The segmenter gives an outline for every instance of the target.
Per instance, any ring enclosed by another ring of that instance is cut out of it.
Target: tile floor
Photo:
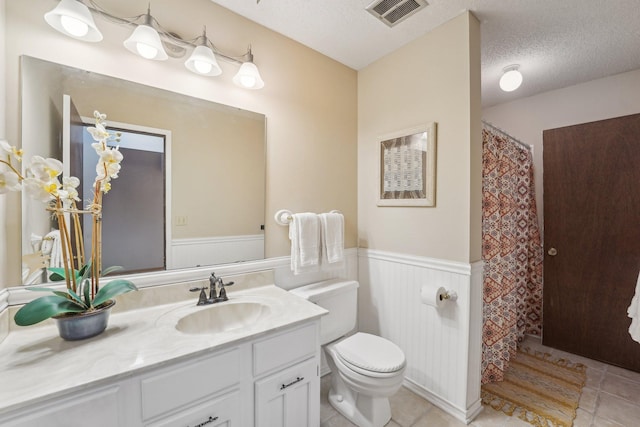
[[[581,362],[587,366],[587,380],[580,400],[574,427],[640,427],[640,373],[633,372],[543,346],[537,338],[529,337],[525,342],[529,347],[551,353],[556,358],[565,358],[575,362]],[[385,427],[462,427],[466,425],[405,388],[401,388],[391,399],[392,419]],[[531,425],[517,418],[510,417],[489,407],[485,408],[470,425],[474,427],[531,427]],[[321,383],[321,427],[348,427],[354,425],[344,418],[331,407],[327,400],[327,395],[330,385],[329,376],[324,376]]]

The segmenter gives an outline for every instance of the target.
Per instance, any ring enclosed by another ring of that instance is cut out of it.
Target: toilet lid
[[[405,356],[401,349],[393,343],[381,337],[365,333],[358,333],[337,343],[334,347],[337,354],[345,362],[362,369],[375,372],[393,372],[402,369],[405,365]]]

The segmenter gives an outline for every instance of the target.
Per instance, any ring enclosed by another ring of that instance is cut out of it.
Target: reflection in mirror
[[[86,143],[84,126],[91,123],[94,109],[106,113],[108,124],[115,130],[126,132],[120,148],[124,155],[120,176],[104,199],[103,250],[104,265],[121,265],[127,273],[223,264],[264,258],[265,154],[265,119],[264,115],[29,57],[21,57],[22,144],[25,165],[36,155],[61,159],[70,174],[81,177],[82,182],[93,182],[93,166],[83,168],[81,164],[95,165],[95,161],[82,155]],[[39,283],[46,280],[46,270],[55,246],[56,223],[52,222],[41,203],[22,196],[22,261],[23,283]]]

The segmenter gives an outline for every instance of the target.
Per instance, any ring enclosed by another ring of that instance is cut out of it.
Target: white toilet
[[[357,281],[330,280],[297,288],[289,291],[328,310],[329,314],[322,316],[320,330],[321,340],[329,366],[332,372],[329,402],[341,414],[359,427],[382,427],[391,419],[391,412],[388,398],[396,392],[402,384],[405,367],[405,356],[401,349],[393,343],[381,337],[360,332],[345,338],[345,335],[355,328],[357,316],[357,289],[359,285]]]

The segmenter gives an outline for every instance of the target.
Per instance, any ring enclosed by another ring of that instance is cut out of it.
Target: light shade
[[[506,92],[510,92],[516,90],[521,84],[523,80],[523,75],[518,71],[519,65],[513,65],[504,68],[504,73],[500,79],[499,85],[502,90]]]
[[[146,59],[161,60],[165,60],[169,58],[163,47],[158,33],[155,29],[148,25],[138,25],[129,38],[124,41],[124,46],[130,51]]]
[[[216,60],[214,53],[208,46],[200,45],[195,48],[191,55],[185,63],[186,68],[195,73],[207,76],[216,76],[221,75],[222,71]]]
[[[260,89],[264,87],[264,82],[261,77],[258,69],[256,65],[252,62],[244,62],[241,66],[239,70],[234,77],[233,80],[234,83],[239,86],[248,89]]]
[[[55,8],[44,15],[44,19],[51,27],[64,34],[73,38],[85,41],[96,42],[100,41],[104,38],[96,25],[90,12],[87,6],[76,0],[62,0]]]

